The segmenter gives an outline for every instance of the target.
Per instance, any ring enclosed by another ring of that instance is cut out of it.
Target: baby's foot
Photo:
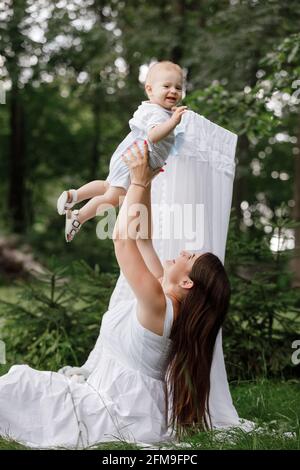
[[[80,229],[82,224],[79,220],[79,210],[73,210],[75,211],[67,210],[66,212],[65,233],[65,238],[66,242],[71,242]]]
[[[59,197],[57,201],[57,210],[60,215],[61,215],[65,214],[67,210],[72,208],[76,203],[78,198],[77,197],[77,192],[75,189],[71,189],[63,192]]]

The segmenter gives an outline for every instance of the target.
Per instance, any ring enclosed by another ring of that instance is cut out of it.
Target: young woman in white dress
[[[123,159],[130,169],[131,182],[117,220],[113,235],[116,257],[120,268],[135,294],[135,299],[121,301],[105,313],[102,320],[98,349],[97,363],[85,383],[79,383],[59,373],[47,371],[38,371],[26,365],[14,365],[5,376],[0,377],[0,436],[9,437],[32,447],[47,448],[59,447],[70,448],[83,448],[102,442],[122,439],[128,441],[153,443],[172,439],[187,427],[195,425],[205,428],[210,428],[209,406],[210,372],[216,338],[227,312],[230,296],[230,288],[226,272],[218,257],[210,253],[197,254],[183,250],[176,259],[166,261],[162,267],[153,247],[151,237],[151,180],[160,170],[153,171],[148,164],[148,147],[145,143],[143,155],[135,145],[134,152],[129,151]],[[134,211],[140,203],[147,207],[147,220],[136,224]]]

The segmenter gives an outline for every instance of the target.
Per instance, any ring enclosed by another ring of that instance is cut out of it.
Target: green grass
[[[261,379],[254,382],[241,382],[233,384],[231,388],[233,400],[240,417],[254,421],[263,431],[246,432],[238,429],[232,430],[194,433],[180,443],[171,445],[167,444],[154,447],[158,449],[172,449],[189,450],[193,449],[220,450],[233,449],[256,450],[293,450],[300,449],[300,381],[295,380],[285,381],[278,381]],[[106,443],[92,448],[99,450],[123,450],[140,448],[134,445],[122,442]],[[17,443],[0,439],[0,450],[18,450],[27,448]],[[292,433],[292,437],[288,437],[287,433]]]

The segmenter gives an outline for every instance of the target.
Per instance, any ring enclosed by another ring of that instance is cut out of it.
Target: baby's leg
[[[109,184],[107,181],[99,180],[94,180],[84,185],[77,189],[77,203],[79,203],[87,199],[94,198],[92,197],[103,195],[109,188]]]
[[[93,197],[90,201],[85,204],[79,211],[78,215],[78,219],[81,224],[94,217],[97,215],[101,215],[106,209],[112,206],[116,207],[122,203],[124,198],[126,194],[126,189],[119,187],[111,187],[102,195]]]

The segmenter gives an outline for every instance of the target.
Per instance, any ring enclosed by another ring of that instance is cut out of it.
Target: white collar
[[[148,100],[146,100],[141,102],[141,105],[148,105],[158,107],[159,109],[164,111],[170,114],[173,114],[171,110],[168,110],[163,107],[160,105],[156,103],[152,103]]]

